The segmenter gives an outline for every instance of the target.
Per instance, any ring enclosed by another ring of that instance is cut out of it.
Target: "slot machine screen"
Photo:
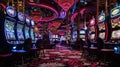
[[[19,40],[24,40],[23,31],[22,32],[23,26],[24,25],[18,24],[17,25],[17,35]]]
[[[81,29],[80,34],[85,34],[85,32],[86,31],[82,30]]]
[[[94,40],[95,34],[91,34],[90,37],[91,40]]]
[[[33,41],[34,39],[34,32],[32,28],[31,30],[31,37]]]
[[[105,32],[103,32],[99,34],[99,37],[103,39],[105,38]]]
[[[12,22],[8,20],[5,20],[5,28],[4,26],[6,38],[8,40],[15,40],[16,38],[15,37],[15,33],[14,28],[15,22]]]
[[[85,39],[85,35],[80,35],[81,40],[82,39]]]
[[[112,32],[112,36],[111,39],[120,39],[120,30],[116,30]]]
[[[120,27],[120,18],[114,18],[116,19],[112,19],[111,22],[112,28],[116,28]]]
[[[23,31],[25,31],[25,35],[26,39],[30,37],[29,34],[29,27],[25,26],[25,30]]]
[[[89,33],[95,32],[95,29],[93,25],[91,28],[90,26],[90,29]]]
[[[58,35],[52,35],[52,38],[58,38]]]
[[[73,34],[73,39],[77,38],[77,31],[74,31]]]
[[[99,31],[104,30],[105,30],[105,24],[103,23],[99,23],[98,25]]]

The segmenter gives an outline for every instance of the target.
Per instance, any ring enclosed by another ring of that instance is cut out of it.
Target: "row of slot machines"
[[[98,37],[102,38],[105,43],[106,44],[110,44],[108,45],[113,44],[114,44],[115,47],[115,43],[118,47],[120,43],[120,6],[119,5],[110,10],[110,18],[109,17],[106,21],[106,17],[107,18],[105,13],[102,11],[100,15],[98,17],[98,23],[95,23],[95,18],[94,17],[90,20],[89,29],[89,33],[90,35],[89,36],[91,41],[94,42],[95,42],[96,38]],[[110,21],[108,23],[107,21],[110,19]]]
[[[95,18],[94,17],[90,20],[90,24],[89,25],[90,29],[89,33],[90,35],[90,39],[94,41],[98,35],[98,37],[101,37],[104,41],[108,41],[107,40],[111,42],[116,43],[116,42],[119,43],[120,35],[119,36],[120,32],[120,28],[119,30],[120,26],[120,6],[118,6],[112,9],[111,10],[110,18],[111,16],[110,21],[110,23],[105,22],[108,20],[106,20],[106,16],[104,12],[102,11],[101,13],[98,17],[98,23],[95,23]],[[108,37],[110,34],[110,39],[108,40],[109,37]],[[98,29],[97,31],[97,27],[98,25]]]
[[[12,45],[23,44],[25,39],[30,38],[32,38],[32,43],[36,42],[35,41],[35,37],[34,28],[35,23],[33,19],[32,21],[28,16],[26,16],[21,12],[17,12],[12,6],[8,6],[7,5],[6,10],[3,15],[5,15],[0,17],[2,19],[0,20],[1,26],[1,32],[0,30],[1,36],[1,40],[2,42],[0,44],[3,44],[4,41],[4,44],[11,44]]]

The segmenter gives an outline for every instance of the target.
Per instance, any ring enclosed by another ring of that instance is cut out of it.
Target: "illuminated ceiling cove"
[[[46,8],[50,10],[54,13],[53,16],[49,17],[43,17],[45,18],[40,17],[42,18],[36,17],[39,19],[34,18],[32,18],[38,21],[45,22],[51,21],[57,18],[58,18],[59,15],[57,11],[53,8],[49,6],[42,4],[31,3],[27,3],[30,5],[40,7]]]

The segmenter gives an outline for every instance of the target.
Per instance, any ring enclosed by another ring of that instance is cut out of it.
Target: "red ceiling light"
[[[72,5],[74,4],[75,0],[57,0],[54,2],[57,2],[59,6],[63,8],[63,10],[67,12]]]

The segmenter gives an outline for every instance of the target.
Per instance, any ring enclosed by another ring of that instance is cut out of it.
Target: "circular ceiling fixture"
[[[57,18],[58,18],[59,15],[57,11],[53,8],[49,6],[44,4],[40,4],[32,3],[28,2],[29,5],[40,7],[48,9],[52,11],[53,12],[53,16],[41,18],[42,19],[36,19],[39,20],[41,22],[48,22],[53,20]],[[33,17],[32,19],[34,19]]]

